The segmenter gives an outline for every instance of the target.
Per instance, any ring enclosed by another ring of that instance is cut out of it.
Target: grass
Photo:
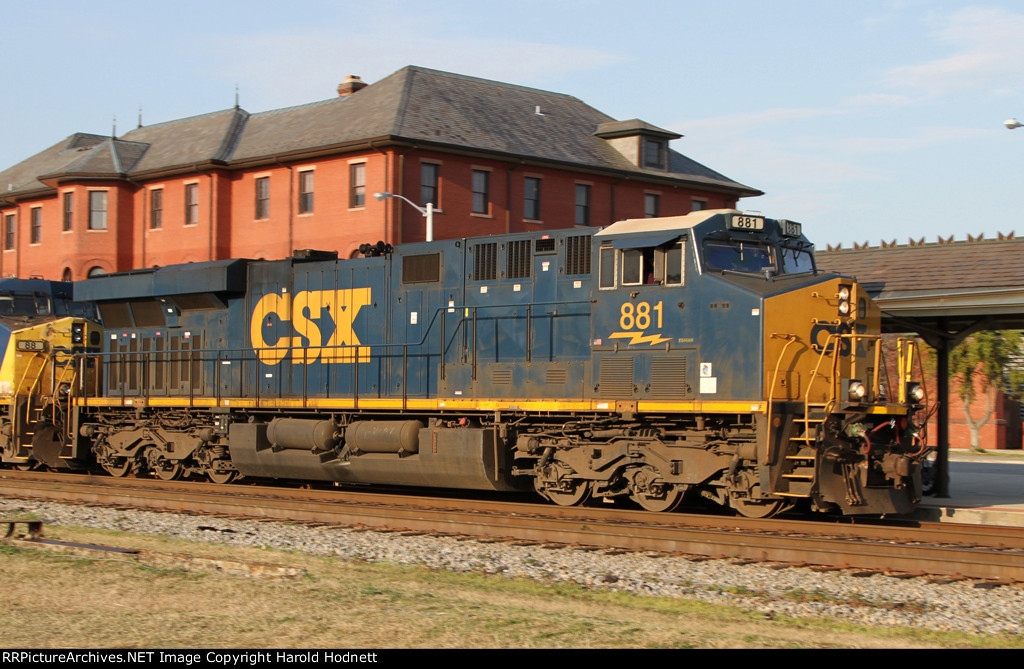
[[[300,576],[273,580],[163,566],[149,568],[121,555],[92,558],[0,545],[0,589],[5,621],[0,634],[1,647],[166,648],[908,648],[1021,648],[1019,637],[989,637],[893,628],[871,629],[828,619],[767,618],[759,613],[683,599],[650,597],[478,573],[473,574],[365,563],[266,550],[195,544],[163,538],[49,526],[51,538],[140,548],[155,551],[284,564],[301,569]]]

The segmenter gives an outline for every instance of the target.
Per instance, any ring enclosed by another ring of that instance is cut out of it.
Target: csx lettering
[[[810,338],[813,350],[819,353],[823,351],[827,354],[832,354],[834,350],[834,343],[837,339],[840,343],[840,355],[845,356],[849,356],[851,347],[850,338],[840,336],[850,334],[851,330],[847,324],[840,324],[816,323],[812,328]]]
[[[352,326],[361,308],[371,303],[371,288],[364,288],[318,291],[301,291],[290,299],[287,294],[268,293],[261,298],[254,309],[250,324],[251,342],[260,360],[269,365],[279,364],[291,351],[293,364],[320,362],[325,363],[354,363],[358,350],[358,362],[370,362],[369,347],[363,347]],[[280,336],[271,342],[265,337],[264,324],[272,325],[275,318],[283,322],[290,322],[293,336]],[[328,322],[334,322],[333,332],[327,326]]]

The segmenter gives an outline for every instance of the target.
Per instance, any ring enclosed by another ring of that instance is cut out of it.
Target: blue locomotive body
[[[673,508],[690,489],[751,516],[771,515],[803,498],[820,510],[837,506],[850,513],[908,511],[919,495],[912,403],[889,401],[870,350],[878,344],[878,311],[852,280],[816,272],[811,248],[796,224],[724,210],[673,218],[624,221],[602,230],[580,229],[375,247],[364,257],[349,259],[311,250],[280,261],[231,260],[134,271],[76,283],[75,298],[98,303],[105,327],[102,382],[78,399],[81,442],[114,475],[148,468],[161,477],[204,474],[217,481],[249,476],[506,490],[529,485],[556,503],[575,504],[593,497],[629,497],[652,511]],[[851,382],[866,386],[865,396],[843,397]]]

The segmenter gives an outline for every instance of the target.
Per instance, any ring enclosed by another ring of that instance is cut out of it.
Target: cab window
[[[780,253],[782,260],[783,272],[793,274],[814,271],[815,267],[812,249],[800,249],[784,246],[780,249]]]
[[[734,240],[706,240],[703,245],[703,253],[706,268],[711,271],[722,270],[759,273],[766,269],[777,269],[772,257],[771,248],[762,243]]]

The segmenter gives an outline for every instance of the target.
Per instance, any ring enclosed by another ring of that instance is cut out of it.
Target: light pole
[[[433,203],[428,202],[425,207],[420,207],[404,196],[387,192],[376,192],[373,196],[376,200],[381,201],[390,198],[397,198],[402,200],[412,206],[423,215],[426,220],[426,241],[430,242],[433,241]]]
[[[1024,127],[1024,123],[1019,122],[1016,118],[1012,118],[1005,121],[1004,120],[1004,124],[1008,129],[1012,130],[1016,128]]]

